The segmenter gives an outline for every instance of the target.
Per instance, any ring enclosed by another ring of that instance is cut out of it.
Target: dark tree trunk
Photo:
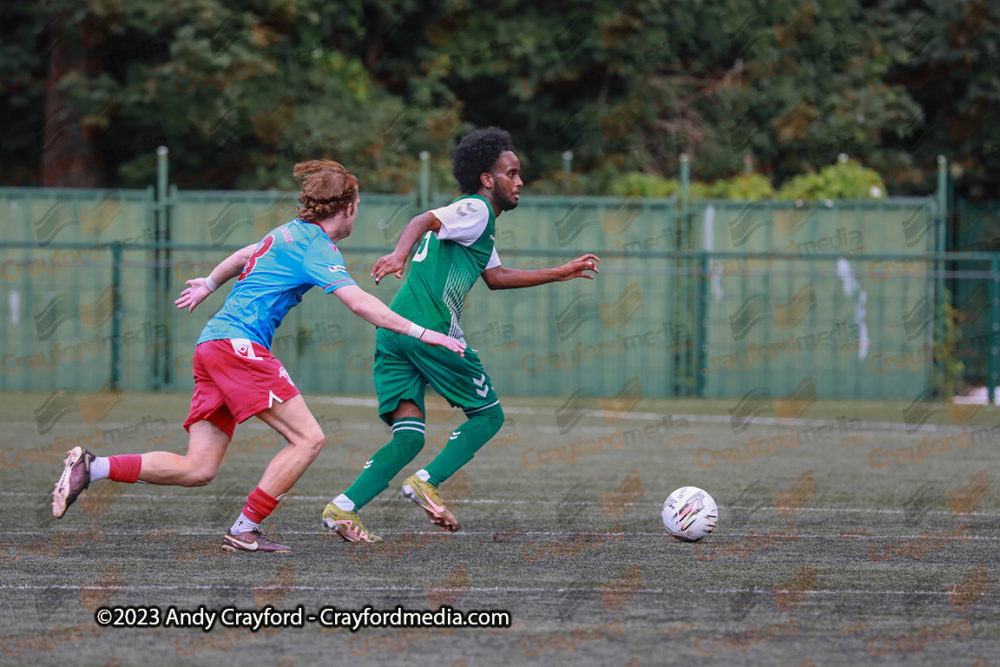
[[[81,117],[67,102],[65,94],[55,83],[67,77],[85,77],[100,71],[100,60],[95,57],[88,61],[87,52],[80,38],[78,25],[67,25],[66,16],[58,16],[48,23],[48,63],[45,119],[39,133],[44,184],[50,187],[101,188],[107,185],[99,145],[88,142],[81,129]]]

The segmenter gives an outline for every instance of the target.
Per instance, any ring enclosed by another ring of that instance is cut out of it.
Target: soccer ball
[[[717,504],[708,493],[698,487],[686,486],[676,490],[665,500],[662,511],[662,519],[665,527],[675,539],[690,542],[698,541],[713,531],[717,524],[718,512]]]

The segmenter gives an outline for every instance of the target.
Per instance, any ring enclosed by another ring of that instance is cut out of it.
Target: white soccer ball
[[[671,493],[664,503],[662,511],[662,518],[664,525],[670,534],[678,540],[692,542],[700,540],[713,531],[717,524],[718,514],[717,504],[708,493],[698,487],[686,486]]]

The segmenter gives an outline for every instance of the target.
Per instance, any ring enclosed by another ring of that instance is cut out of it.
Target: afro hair
[[[480,174],[489,173],[502,152],[514,150],[513,142],[508,132],[498,127],[489,127],[476,130],[463,137],[454,151],[452,172],[463,194],[475,194],[481,186]]]

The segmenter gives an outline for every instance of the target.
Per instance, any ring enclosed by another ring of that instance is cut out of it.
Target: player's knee
[[[492,432],[491,436],[501,429],[505,420],[505,416],[502,407],[498,404],[483,412],[483,415],[486,419]]]
[[[499,404],[472,416],[469,421],[469,427],[475,429],[477,439],[487,440],[495,435],[502,427],[505,419],[503,411]]]
[[[314,427],[310,427],[303,433],[296,444],[301,447],[303,451],[314,459],[318,456],[325,443],[325,436],[318,425]]]
[[[199,466],[189,470],[186,476],[184,486],[191,487],[199,487],[208,485],[216,476],[218,470],[218,466]]]
[[[501,406],[498,403],[491,412],[490,417],[491,420],[495,425],[498,432],[502,427],[505,421],[505,414]]]

